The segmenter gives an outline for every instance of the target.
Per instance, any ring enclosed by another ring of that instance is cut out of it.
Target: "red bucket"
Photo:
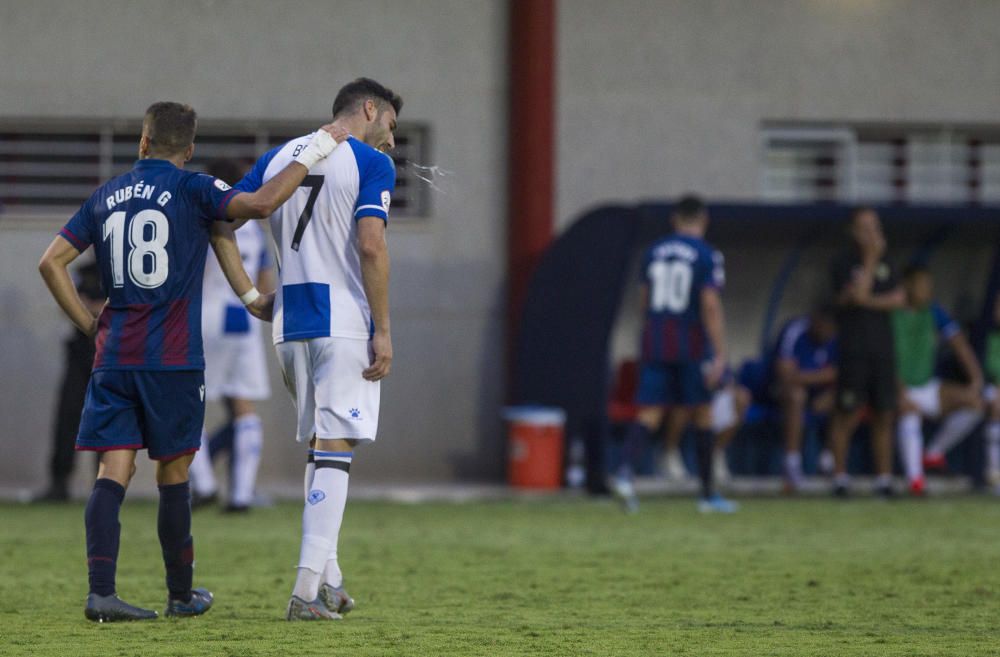
[[[534,489],[559,489],[562,484],[565,412],[558,408],[533,406],[505,408],[503,415],[508,424],[508,483],[515,488]]]

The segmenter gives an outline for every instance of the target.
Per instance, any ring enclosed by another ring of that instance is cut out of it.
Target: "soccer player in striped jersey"
[[[334,124],[351,132],[347,145],[309,171],[299,192],[270,216],[279,266],[279,281],[274,309],[273,337],[286,385],[297,406],[297,439],[310,445],[305,474],[303,530],[297,577],[286,613],[287,620],[337,620],[355,604],[346,592],[338,558],[338,539],[347,497],[348,475],[356,445],[376,440],[381,380],[389,374],[393,355],[388,306],[389,263],[386,234],[396,169],[386,152],[395,146],[393,133],[402,102],[398,95],[372,79],[359,78],[340,89],[332,105]],[[311,143],[308,134],[265,153],[236,188],[252,192],[270,180]]]
[[[160,495],[158,530],[168,587],[167,616],[192,616],[207,612],[213,597],[206,589],[192,589],[193,550],[188,467],[199,444],[204,412],[204,361],[201,334],[201,292],[206,253],[215,221],[268,215],[294,192],[311,166],[335,149],[334,135],[347,136],[331,126],[323,131],[266,186],[246,194],[211,176],[182,170],[193,154],[197,115],[190,106],[164,101],[149,107],[144,117],[138,160],[132,170],[105,183],[88,199],[49,245],[38,267],[56,302],[82,332],[96,337],[96,356],[77,438],[77,449],[100,452],[100,467],[85,514],[90,592],[85,607],[86,618],[96,621],[141,620],[156,618],[156,612],[129,605],[116,596],[116,569],[120,538],[119,511],[133,473],[137,449],[145,449],[157,463],[156,476]],[[82,302],[67,271],[68,264],[93,245],[107,302],[97,318]],[[269,319],[273,299],[256,294],[236,256],[222,264],[235,290],[255,315]]]
[[[720,292],[724,284],[723,256],[704,240],[709,220],[707,210],[699,197],[685,196],[675,204],[672,217],[675,233],[652,245],[646,253],[641,271],[645,320],[642,338],[640,379],[637,400],[639,407],[635,431],[655,432],[663,422],[665,410],[671,406],[673,427],[693,424],[696,435],[701,496],[698,507],[704,512],[734,512],[737,506],[718,495],[714,487],[712,462],[714,437],[712,426],[712,394],[721,382],[727,364],[723,309]],[[612,481],[612,489],[628,501],[634,495],[629,484],[620,477]]]

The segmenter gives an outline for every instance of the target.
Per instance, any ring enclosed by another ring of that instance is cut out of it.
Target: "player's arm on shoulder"
[[[97,319],[81,299],[67,268],[82,252],[63,235],[58,235],[52,241],[42,256],[38,266],[41,275],[55,300],[73,323],[86,335],[93,337],[97,331]]]
[[[264,321],[271,321],[272,317],[274,294],[273,290],[261,295],[257,290],[244,267],[232,224],[221,222],[213,222],[210,240],[211,245],[222,270],[233,291],[244,303],[251,314]]]
[[[383,218],[375,216],[363,216],[358,221],[358,247],[360,256],[363,287],[369,304],[375,329],[372,341],[372,345],[375,356],[373,363],[363,373],[364,378],[371,381],[378,381],[389,374],[393,356],[389,312],[388,289],[390,269],[389,255],[386,240],[386,223]]]
[[[247,219],[263,218],[271,215],[289,198],[302,183],[311,167],[329,155],[340,144],[348,139],[349,133],[345,129],[335,124],[326,124],[314,134],[312,140],[300,154],[281,171],[258,189],[252,192],[239,192],[231,199],[226,207],[226,218],[232,220],[241,220],[239,226]]]

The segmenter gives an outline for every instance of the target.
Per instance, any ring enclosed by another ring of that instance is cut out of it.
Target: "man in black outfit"
[[[881,496],[892,495],[892,430],[897,398],[897,383],[891,311],[904,306],[905,295],[890,264],[885,260],[886,242],[878,215],[872,208],[862,207],[852,212],[849,230],[853,245],[832,263],[833,286],[836,297],[839,341],[839,357],[836,408],[830,423],[830,442],[835,461],[834,493],[840,497],[848,494],[849,479],[846,466],[849,441],[857,426],[862,409],[867,405],[871,410],[871,440],[877,476],[875,490]]]
[[[69,500],[68,484],[75,462],[75,444],[87,388],[91,373],[95,352],[95,341],[75,328],[72,334],[65,342],[65,368],[59,392],[49,471],[50,479],[48,488],[34,501],[43,502],[64,502]],[[80,267],[75,272],[76,286],[81,298],[93,313],[98,314],[105,299],[101,291],[99,272],[95,263],[91,262]]]

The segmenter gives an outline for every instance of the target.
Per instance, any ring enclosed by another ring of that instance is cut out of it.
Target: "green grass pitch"
[[[206,510],[195,514],[196,582],[216,593],[216,606],[205,618],[96,625],[83,619],[86,578],[81,507],[2,505],[0,516],[0,655],[50,656],[215,655],[219,656],[390,655],[742,655],[834,656],[845,655],[1000,655],[1000,503],[983,497],[919,501],[745,500],[743,511],[732,517],[698,516],[690,499],[646,499],[638,516],[625,517],[611,504],[578,500],[408,505],[366,502],[349,504],[341,545],[341,563],[358,610],[339,623],[287,623],[283,619],[298,550],[300,506],[288,503],[235,518]],[[124,510],[118,593],[130,602],[163,610],[164,593],[153,503],[129,501]]]

